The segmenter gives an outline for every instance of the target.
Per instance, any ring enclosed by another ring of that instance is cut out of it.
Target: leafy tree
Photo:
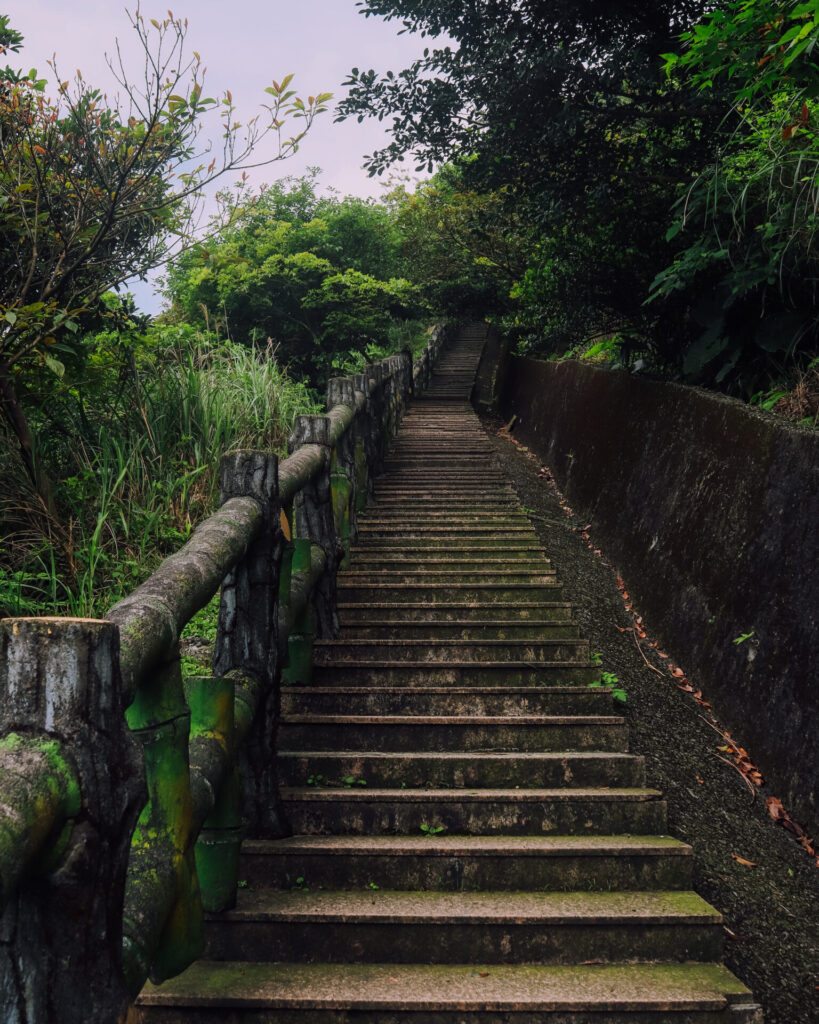
[[[398,21],[403,28],[436,37],[446,33],[454,44],[431,46],[411,66],[397,73],[352,70],[338,116],[392,120],[391,143],[367,159],[373,174],[412,154],[420,168],[448,159],[458,162],[467,186],[483,193],[505,189],[519,204],[519,216],[540,236],[516,292],[532,334],[558,323],[560,306],[569,331],[581,334],[615,323],[648,340],[667,336],[667,329],[651,334],[659,313],[642,305],[657,267],[669,263],[675,249],[664,239],[669,209],[710,157],[724,109],[717,90],[705,95],[666,83],[661,56],[711,6],[704,0],[622,0],[604,5],[594,0],[457,0],[361,0],[362,14]],[[680,316],[672,311],[665,328],[673,328]],[[565,347],[565,329],[551,343]]]
[[[503,187],[496,191],[480,192],[465,185],[461,171],[449,164],[427,182],[410,191],[404,181],[396,183],[386,197],[395,214],[406,276],[410,277],[423,288],[425,296],[436,311],[450,315],[483,315],[490,312],[500,313],[508,311],[510,290],[526,268],[526,251],[531,243],[531,232],[518,203],[510,199],[509,190]]]
[[[677,220],[668,233],[684,246],[654,281],[653,298],[662,302],[679,295],[691,295],[693,339],[684,356],[683,369],[688,376],[750,394],[816,352],[819,328],[815,307],[819,260],[815,242],[819,208],[819,141],[812,104],[819,91],[819,75],[812,55],[819,35],[819,3],[733,1],[712,13],[684,37],[682,54],[667,54],[666,67],[674,79],[709,91],[716,82],[725,82],[733,105],[727,111],[721,147],[681,200]]]
[[[204,187],[220,176],[291,155],[330,97],[328,93],[302,101],[290,87],[292,75],[268,87],[263,113],[242,125],[229,92],[217,100],[204,94],[204,69],[197,54],[187,58],[184,45],[187,23],[172,17],[147,24],[138,9],[129,17],[144,54],[144,69],[136,79],[124,65],[119,51],[109,63],[124,100],[113,103],[81,77],[60,81],[56,64],[50,63],[58,85],[55,99],[46,95],[46,82],[29,73],[5,71],[0,88],[0,412],[16,438],[23,463],[43,502],[53,508],[50,484],[37,451],[27,412],[37,401],[44,373],[63,374],[68,363],[83,359],[80,331],[81,316],[108,290],[167,261],[174,252],[188,243],[196,227]],[[222,135],[219,153],[201,138],[207,114],[219,116]],[[0,43],[19,51],[21,40],[4,19],[0,25]],[[260,162],[253,153],[265,138],[277,143],[273,156]],[[287,119],[302,119],[298,131],[289,137],[285,133]]]
[[[387,345],[393,319],[411,319],[424,311],[415,287],[399,275],[398,235],[391,211],[369,200],[318,195],[315,173],[263,187],[255,196],[222,194],[222,204],[230,208],[229,220],[214,228],[202,244],[181,256],[166,276],[166,293],[176,316],[215,327],[242,344],[264,344],[269,337],[279,346],[279,357],[319,388],[350,351],[362,353],[371,345]]]

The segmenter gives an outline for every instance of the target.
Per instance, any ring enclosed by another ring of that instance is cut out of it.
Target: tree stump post
[[[356,495],[356,512],[362,512],[374,496],[374,475],[375,455],[372,442],[374,407],[370,393],[369,374],[363,373],[352,377],[355,391],[363,393],[365,399],[363,407],[355,421]]]
[[[331,420],[326,416],[299,415],[295,418],[293,432],[288,440],[291,453],[305,446],[314,445],[322,450],[322,468],[297,494],[294,504],[295,533],[297,538],[305,538],[322,549],[326,558],[326,568],[311,592],[311,603],[315,635],[320,638],[333,638],[338,631],[336,584],[337,570],[344,553],[335,532],[330,478],[331,452],[330,437]]]
[[[17,1024],[36,1024],[59,1020],[61,1024],[109,1024],[124,1012],[129,998],[122,965],[122,905],[132,831],[146,796],[141,751],[127,729],[121,697],[118,627],[106,621],[70,619],[8,619],[0,622],[0,734],[19,733],[32,741],[55,740],[70,761],[79,783],[77,818],[51,838],[40,866],[11,896],[0,919],[0,999],[4,1020]],[[19,766],[22,781],[27,766],[24,759]]]
[[[283,544],[278,486],[278,459],[273,453],[260,451],[238,451],[224,455],[220,468],[220,499],[222,503],[239,496],[254,497],[263,508],[264,529],[244,558],[222,583],[218,628],[213,660],[214,676],[224,677],[234,670],[250,673],[260,681],[262,697],[250,734],[240,750],[241,806],[252,835],[278,838],[289,833],[279,794],[275,765],[275,741],[280,699],[280,674],[278,601]]]
[[[364,367],[364,377],[375,382],[375,388],[370,397],[370,406],[371,414],[368,419],[370,475],[372,479],[382,473],[385,450],[385,433],[384,428],[385,418],[384,372],[381,364],[370,364]]]
[[[354,422],[338,441],[334,449],[331,470],[331,482],[337,535],[344,546],[345,552],[341,567],[346,569],[349,565],[350,549],[358,538],[357,515],[356,427]],[[354,382],[351,377],[331,379],[328,383],[327,401],[326,405],[328,412],[340,405],[350,408],[355,416],[356,407]]]

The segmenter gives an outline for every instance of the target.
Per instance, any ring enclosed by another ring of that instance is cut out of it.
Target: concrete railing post
[[[331,470],[331,486],[337,535],[344,546],[345,552],[342,568],[346,568],[349,562],[350,547],[356,542],[358,534],[357,513],[356,429],[354,423],[337,442],[334,449]],[[356,405],[354,381],[349,377],[331,379],[328,383],[326,408],[328,412],[340,405],[350,408],[355,415]]]
[[[109,1024],[123,1013],[129,997],[121,963],[122,903],[132,831],[146,796],[141,752],[124,722],[119,665],[119,630],[106,621],[67,619],[8,619],[0,623],[0,732],[8,741],[18,734],[21,743],[16,754],[17,793],[12,775],[3,797],[8,806],[0,812],[0,851],[6,860],[6,815],[14,809],[14,818],[27,806],[22,789],[30,784],[43,754],[56,772],[61,761],[76,783],[64,808],[70,818],[49,831],[45,815],[46,801],[36,802],[40,818],[27,823],[30,843],[40,835],[40,860],[26,863],[26,878],[9,894],[0,925],[0,1002],[5,1020],[29,1024],[58,1020],[63,1024]],[[3,883],[11,882],[3,863]]]
[[[296,539],[305,539],[322,550],[326,558],[325,569],[311,593],[311,604],[316,637],[331,638],[338,632],[336,589],[337,570],[343,555],[335,530],[330,475],[332,453],[330,441],[330,419],[326,416],[314,416],[300,415],[295,418],[293,432],[289,440],[290,452],[313,445],[321,452],[322,467],[297,494],[294,504],[294,522]]]
[[[278,489],[278,459],[274,454],[262,451],[236,451],[223,457],[220,468],[220,499],[222,504],[236,497],[253,497],[263,510],[263,531],[222,584],[218,628],[213,660],[214,676],[224,677],[234,670],[249,673],[257,679],[261,688],[261,699],[250,734],[241,749],[242,811],[254,835],[279,836],[286,832],[273,765],[281,667],[279,653],[279,581],[284,540],[280,526],[280,507]]]

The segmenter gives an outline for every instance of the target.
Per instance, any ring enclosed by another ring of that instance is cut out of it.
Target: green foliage
[[[677,219],[666,236],[685,246],[655,279],[650,298],[656,303],[683,297],[691,311],[692,331],[679,365],[687,378],[720,386],[749,397],[792,367],[804,366],[816,351],[819,321],[815,313],[814,282],[819,265],[815,242],[819,196],[819,139],[809,101],[817,95],[819,76],[811,56],[819,31],[819,4],[733,1],[712,14],[682,38],[686,48],[681,55],[665,55],[669,74],[704,91],[724,79],[734,104],[725,120],[722,146],[677,204]]]
[[[526,268],[526,253],[531,244],[531,231],[507,188],[492,192],[480,192],[465,185],[463,172],[450,164],[410,192],[405,182],[394,183],[387,195],[387,201],[395,212],[396,227],[400,234],[401,254],[406,274],[419,284],[432,309],[446,316],[477,316],[509,310],[509,290]]]
[[[200,334],[189,327],[157,327],[144,335],[133,330],[101,332],[81,339],[86,353],[78,368],[52,380],[30,415],[50,474],[55,480],[55,514],[50,514],[36,497],[12,446],[0,446],[0,470],[8,485],[0,505],[0,533],[3,549],[0,597],[4,609],[97,616],[146,577],[162,558],[184,544],[195,524],[214,509],[218,496],[217,467],[221,455],[231,447],[266,447],[283,453],[295,414],[318,411],[305,386],[288,380],[271,350],[254,351]]]
[[[324,381],[356,354],[362,356],[374,347],[389,351],[394,323],[418,318],[425,310],[418,289],[400,274],[399,238],[391,210],[372,201],[319,196],[315,169],[307,176],[263,187],[257,195],[222,193],[221,202],[230,211],[226,226],[216,227],[203,244],[183,256],[168,272],[165,290],[175,312],[190,321],[212,326],[245,345],[253,345],[272,337],[282,358],[296,375],[306,376],[312,386],[323,390]]]
[[[380,173],[408,153],[429,170],[434,162],[453,161],[462,177],[461,193],[475,193],[474,207],[503,195],[503,215],[525,244],[515,250],[511,278],[513,308],[495,309],[529,352],[562,352],[591,337],[620,330],[632,350],[642,349],[658,362],[676,342],[655,331],[659,310],[642,305],[657,269],[671,261],[673,248],[663,235],[669,208],[708,158],[723,109],[717,96],[703,97],[667,84],[660,55],[710,7],[704,0],[664,0],[649,4],[623,0],[608,4],[559,0],[541,4],[504,0],[488,5],[464,5],[454,0],[365,0],[363,14],[381,16],[434,38],[445,32],[455,43],[430,47],[408,68],[395,75],[353,69],[347,82],[348,93],[339,106],[340,117],[374,116],[392,121],[390,145],[368,158],[371,173]],[[674,326],[680,319],[672,309],[667,322]]]
[[[0,71],[0,320],[0,415],[18,444],[22,464],[41,500],[53,515],[55,505],[50,482],[37,454],[28,419],[28,396],[52,375],[59,379],[83,359],[84,345],[79,319],[108,290],[165,262],[176,249],[190,243],[205,187],[222,175],[249,166],[254,148],[265,139],[276,140],[269,162],[291,155],[331,96],[323,93],[304,102],[288,87],[293,76],[267,87],[263,113],[240,124],[229,90],[218,99],[204,95],[205,70],[198,54],[185,55],[186,22],[172,17],[147,24],[138,9],[129,18],[144,58],[135,75],[123,63],[119,46],[111,67],[120,89],[114,101],[87,83],[79,70],[73,80],[61,80],[55,58],[49,62],[57,98],[51,98],[33,69],[27,74]],[[211,144],[200,141],[202,119],[209,111],[218,112],[223,128],[222,154],[210,159]],[[22,41],[5,16],[0,24],[0,42],[17,51]],[[298,122],[299,130],[288,138],[283,133],[288,120]]]

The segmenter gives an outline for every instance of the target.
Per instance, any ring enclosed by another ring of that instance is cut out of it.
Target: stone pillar
[[[326,569],[310,594],[315,633],[318,638],[333,638],[338,631],[336,588],[337,570],[344,553],[336,535],[334,520],[330,479],[331,450],[330,441],[330,421],[327,416],[296,416],[289,444],[291,453],[303,447],[314,445],[322,451],[322,467],[297,494],[294,504],[295,534],[297,538],[305,538],[322,549],[326,557]]]
[[[218,630],[213,662],[213,675],[223,678],[234,670],[250,673],[260,681],[262,697],[250,734],[240,750],[240,775],[242,782],[242,811],[252,835],[274,837],[288,834],[289,830],[281,807],[275,770],[275,739],[279,708],[280,662],[278,628],[279,579],[283,545],[278,487],[278,458],[271,453],[260,451],[236,451],[223,457],[220,469],[220,498],[222,503],[239,496],[254,497],[263,508],[264,526],[261,534],[222,585]]]
[[[142,753],[127,728],[121,698],[118,627],[106,621],[70,619],[8,619],[0,622],[0,734],[26,736],[18,763],[22,785],[33,749],[44,745],[61,750],[77,783],[75,815],[53,834],[45,834],[39,863],[29,865],[29,877],[10,894],[0,922],[0,1005],[9,1024],[36,1024],[59,1020],[61,1024],[109,1024],[123,1013],[129,999],[121,956],[123,894],[133,828],[146,798]],[[4,799],[14,801],[14,793],[3,793]]]

